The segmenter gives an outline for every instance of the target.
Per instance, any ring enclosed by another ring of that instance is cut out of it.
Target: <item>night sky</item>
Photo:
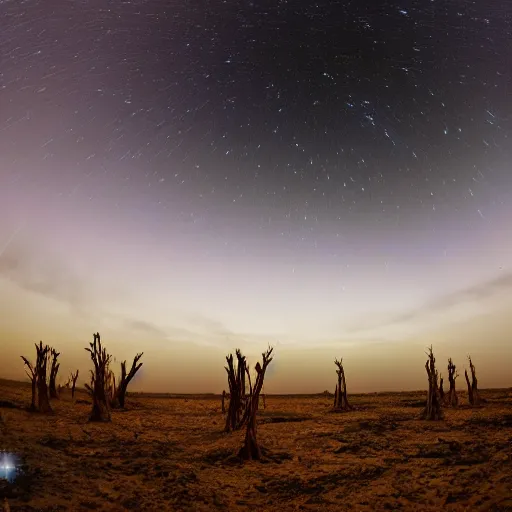
[[[23,377],[18,352],[30,353],[40,338],[69,353],[68,365],[89,368],[83,347],[99,329],[108,348],[123,360],[144,349],[147,363],[138,385],[149,390],[211,391],[224,385],[223,355],[240,346],[253,361],[270,343],[279,347],[267,382],[276,392],[319,391],[335,383],[334,357],[345,357],[347,373],[360,390],[425,386],[423,363],[425,345],[438,344],[440,361],[452,355],[463,367],[468,350],[490,385],[509,385],[512,281],[512,4],[507,0],[473,2],[460,0],[344,1],[76,1],[0,0],[0,309],[0,335],[7,341],[5,375]],[[192,368],[199,363],[205,371],[199,384]],[[412,368],[396,380],[397,368]]]

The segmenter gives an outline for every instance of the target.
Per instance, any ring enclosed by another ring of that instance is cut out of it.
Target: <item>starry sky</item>
[[[508,0],[487,3],[462,0],[242,1],[84,1],[0,0],[0,335],[3,348],[0,375],[21,379],[20,352],[33,356],[33,342],[41,339],[60,348],[64,373],[79,366],[85,375],[90,364],[83,349],[98,330],[110,351],[121,361],[144,349],[146,363],[132,386],[148,391],[218,392],[225,387],[224,355],[240,346],[253,365],[270,343],[277,351],[267,377],[267,392],[317,392],[335,385],[334,357],[344,357],[350,391],[424,388],[424,348],[432,343],[441,365],[451,355],[461,370],[470,351],[484,386],[510,386],[512,278],[512,6]]]

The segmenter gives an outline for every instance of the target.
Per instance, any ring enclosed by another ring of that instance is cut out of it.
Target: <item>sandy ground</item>
[[[300,397],[267,397],[266,408],[259,415],[258,439],[268,455],[265,461],[240,464],[234,456],[242,442],[243,432],[223,433],[224,422],[219,397],[164,398],[128,396],[126,411],[114,412],[112,424],[93,424],[86,422],[90,407],[87,394],[80,391],[74,404],[67,389],[53,404],[55,415],[47,416],[26,412],[31,390],[25,384],[0,381],[0,449],[18,453],[22,457],[24,473],[13,483],[0,479],[0,504],[6,496],[12,511],[103,510],[179,511],[252,510],[278,511],[305,510],[340,511],[400,510],[431,511],[441,510],[512,511],[512,390],[490,390],[481,392],[487,402],[483,407],[473,409],[466,405],[466,393],[460,392],[461,405],[457,410],[445,409],[445,419],[437,423],[417,420],[426,393],[403,393],[348,396],[357,410],[339,414],[330,412],[332,398],[320,396]]]

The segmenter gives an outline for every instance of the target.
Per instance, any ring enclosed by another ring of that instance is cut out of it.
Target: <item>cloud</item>
[[[449,310],[463,303],[474,302],[491,298],[502,292],[512,291],[512,273],[507,273],[489,280],[436,298],[426,303],[422,306],[402,313],[394,316],[382,316],[376,315],[377,319],[370,321],[368,316],[348,331],[351,332],[361,332],[383,327],[393,326],[407,324],[415,320],[421,319],[433,314],[438,314]]]
[[[119,318],[124,329],[135,330],[151,336],[165,339],[170,343],[189,343],[201,347],[214,347],[228,353],[240,347],[244,352],[259,354],[266,349],[268,345],[275,346],[279,345],[280,340],[277,336],[240,333],[235,332],[219,321],[207,317],[199,313],[170,311],[168,317],[169,322],[165,325],[148,320]]]
[[[67,303],[77,309],[84,309],[90,302],[92,297],[84,281],[79,278],[63,263],[44,255],[37,247],[33,249],[17,244],[12,244],[5,249],[0,257],[0,276],[9,279],[25,290]]]
[[[258,353],[264,350],[268,344],[275,345],[278,340],[278,337],[266,334],[262,335],[258,334],[251,334],[236,332],[220,321],[208,317],[200,313],[185,311],[172,311],[169,315],[170,322],[168,326],[164,328],[169,340],[186,341],[202,346],[212,346],[223,350],[230,351],[236,348],[248,349],[254,347],[258,347]]]
[[[433,308],[439,309],[452,306],[468,300],[481,300],[493,296],[498,293],[503,291],[512,290],[512,273],[507,273],[485,282],[477,284],[471,287],[461,290],[455,292],[440,298],[432,303]]]
[[[127,320],[125,323],[125,327],[131,330],[135,330],[152,336],[163,337],[167,337],[166,331],[158,326],[152,323],[141,320]]]
[[[208,332],[223,335],[227,335],[233,332],[225,326],[222,322],[209,318],[197,313],[187,313],[183,315],[184,321],[189,324],[193,325],[200,331]]]
[[[259,336],[236,333],[221,322],[198,313],[174,311],[169,312],[167,325],[156,322],[149,318],[126,318],[126,315],[115,312],[107,305],[99,303],[105,298],[105,293],[98,293],[94,279],[81,277],[72,267],[50,253],[37,248],[32,249],[30,242],[17,241],[9,244],[0,256],[0,276],[12,281],[25,290],[66,304],[73,308],[74,312],[95,318],[99,316],[105,320],[113,320],[115,324],[129,331],[135,331],[144,335],[169,341],[192,343],[198,346],[212,346],[228,352],[237,347],[249,347],[258,346],[258,351],[263,350],[269,343],[273,344],[275,340],[272,336]],[[119,300],[123,298],[123,290],[109,290],[109,298],[113,293]]]

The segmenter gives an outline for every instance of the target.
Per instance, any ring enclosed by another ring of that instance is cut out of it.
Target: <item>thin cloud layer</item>
[[[492,279],[439,297],[427,303],[420,307],[395,316],[381,316],[377,321],[373,321],[367,317],[356,326],[348,329],[350,333],[364,332],[378,328],[408,324],[416,320],[423,319],[429,316],[438,314],[442,312],[446,312],[464,303],[483,301],[489,299],[502,292],[512,291],[512,273],[506,273]]]
[[[167,337],[166,331],[153,323],[141,320],[126,320],[125,327],[130,330],[134,330],[146,335],[155,336],[159,338],[163,338]]]
[[[67,303],[78,310],[82,310],[91,304],[92,297],[90,287],[64,264],[53,259],[41,253],[36,249],[31,249],[20,244],[12,244],[5,250],[0,258],[0,276],[9,279],[23,289],[53,299]]]
[[[439,297],[417,308],[395,315],[368,315],[351,328],[340,326],[340,336],[322,337],[315,339],[301,339],[290,336],[277,336],[271,333],[259,334],[235,332],[222,322],[199,313],[187,311],[177,311],[170,307],[169,316],[166,322],[159,322],[152,317],[150,305],[146,314],[140,311],[140,317],[132,318],[121,302],[115,305],[125,312],[120,317],[118,312],[114,312],[108,303],[102,307],[98,303],[94,280],[84,280],[76,270],[55,258],[50,254],[30,248],[30,244],[16,240],[7,246],[0,257],[0,276],[10,280],[26,291],[66,303],[79,314],[94,318],[101,314],[105,318],[117,319],[122,329],[136,332],[155,341],[164,340],[168,342],[190,343],[199,346],[215,347],[227,352],[239,347],[244,348],[274,346],[278,343],[299,347],[309,345],[346,347],[361,344],[389,342],[394,336],[386,336],[384,332],[375,333],[376,329],[404,326],[414,327],[414,322],[454,310],[460,304],[482,301],[512,289],[512,273],[505,273],[492,279]]]

